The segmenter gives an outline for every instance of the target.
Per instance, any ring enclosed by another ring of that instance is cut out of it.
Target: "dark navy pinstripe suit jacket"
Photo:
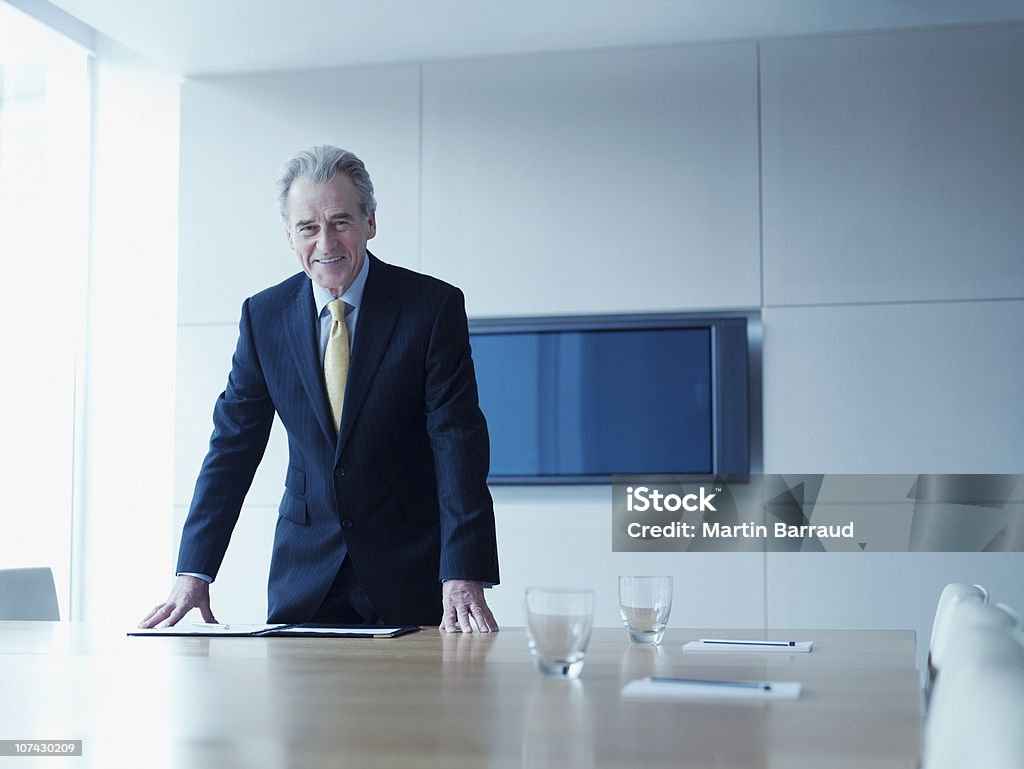
[[[498,583],[498,566],[492,501],[486,483],[489,461],[488,433],[478,402],[462,292],[442,281],[381,262],[372,256],[353,348],[340,435],[334,435],[319,357],[318,330],[309,278],[301,273],[246,300],[242,308],[239,337],[227,386],[214,408],[214,430],[183,531],[177,571],[217,574],[246,493],[265,450],[275,411],[287,429],[289,464],[277,523],[268,588],[268,622],[306,622],[320,606],[346,552],[380,618],[387,624],[436,624],[441,618],[439,579],[459,578]]]

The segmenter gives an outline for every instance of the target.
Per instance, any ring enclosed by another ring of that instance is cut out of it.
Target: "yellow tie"
[[[324,362],[324,373],[327,392],[336,433],[340,430],[340,424],[346,384],[350,361],[349,338],[344,318],[347,304],[339,299],[327,303],[333,321],[327,344]]]

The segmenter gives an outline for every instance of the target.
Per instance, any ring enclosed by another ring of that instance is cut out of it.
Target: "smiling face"
[[[376,233],[374,213],[365,219],[360,206],[358,191],[346,175],[339,173],[327,183],[319,183],[298,179],[292,184],[288,196],[288,224],[287,235],[290,246],[296,253],[304,271],[312,280],[338,297],[349,287],[359,273],[365,258],[366,244]]]

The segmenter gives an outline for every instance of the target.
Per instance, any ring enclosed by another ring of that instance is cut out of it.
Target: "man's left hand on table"
[[[439,629],[446,632],[473,632],[474,624],[481,633],[497,632],[499,627],[485,600],[483,583],[475,581],[452,579],[442,583],[443,616]]]

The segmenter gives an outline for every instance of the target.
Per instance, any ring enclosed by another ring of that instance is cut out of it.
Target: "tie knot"
[[[344,321],[345,313],[348,305],[343,301],[339,299],[334,300],[329,302],[327,306],[331,314],[333,321]]]

